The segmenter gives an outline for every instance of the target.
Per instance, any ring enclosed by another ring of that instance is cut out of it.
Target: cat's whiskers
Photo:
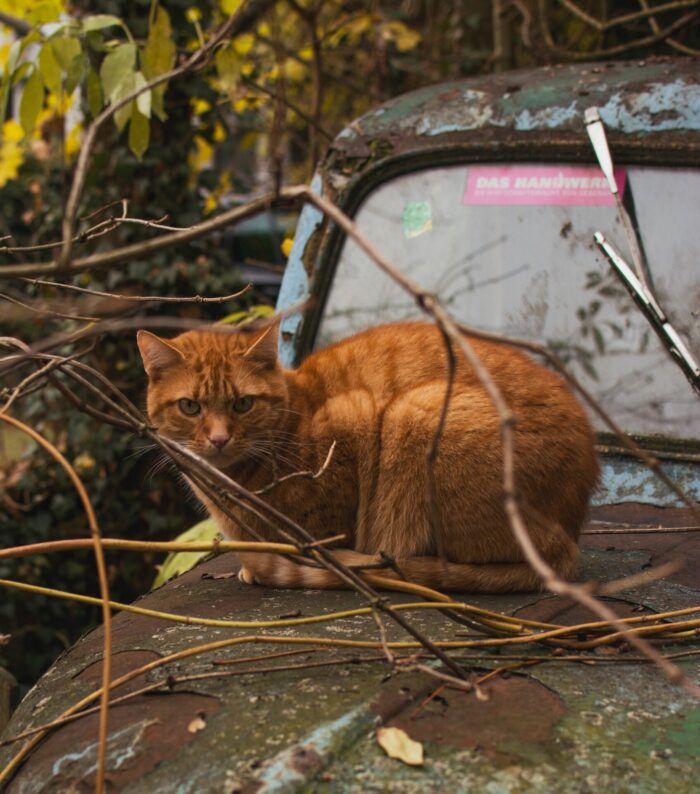
[[[141,457],[155,449],[156,449],[157,445],[153,443],[151,443],[140,446],[133,450],[125,456],[124,460],[129,460]]]
[[[153,478],[169,467],[175,467],[173,460],[166,454],[160,454],[158,457],[146,473],[145,477],[151,487]]]
[[[273,457],[279,461],[291,466],[303,466],[304,462],[303,457],[283,444],[278,444],[266,439],[257,439],[254,443],[257,448],[262,451],[267,451]]]
[[[298,468],[302,462],[296,462],[289,458],[281,454],[273,448],[256,445],[249,448],[247,452],[250,456],[271,464],[274,469],[278,463],[289,467],[292,469]]]

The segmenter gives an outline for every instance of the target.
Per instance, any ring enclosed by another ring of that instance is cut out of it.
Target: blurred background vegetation
[[[247,0],[253,12],[247,29],[218,50],[210,67],[186,75],[150,97],[148,106],[132,102],[118,123],[105,124],[97,142],[79,212],[83,217],[127,197],[130,216],[187,226],[280,184],[306,182],[333,136],[352,119],[386,99],[422,85],[496,70],[568,60],[698,53],[700,31],[697,3],[664,3],[665,12],[639,17],[659,1],[462,0]],[[108,101],[118,99],[122,71],[133,81],[165,72],[198,46],[211,30],[242,5],[241,1],[143,0],[0,0],[0,236],[15,247],[60,240],[63,209],[85,125]],[[55,443],[76,468],[86,484],[105,537],[170,540],[201,517],[192,502],[183,501],[180,482],[133,438],[79,413],[50,387],[24,398],[11,410]],[[215,319],[257,305],[272,305],[295,219],[290,213],[273,213],[179,248],[73,279],[76,285],[125,294],[226,295],[253,277],[257,288],[227,305],[185,304],[166,307],[171,316]],[[0,545],[8,546],[87,535],[84,514],[63,472],[43,453],[16,434],[0,429]],[[9,668],[25,690],[58,654],[98,620],[97,609],[2,589],[0,593],[0,634],[11,635],[11,642],[0,646],[0,667]],[[30,557],[0,564],[0,576],[92,595],[98,591],[92,552]],[[131,333],[103,337],[85,360],[111,379],[138,404],[143,404],[144,376]],[[114,600],[131,601],[153,583],[157,561],[152,555],[109,554],[110,587]],[[75,327],[79,321],[30,314],[10,302],[0,303],[0,333],[31,341]],[[80,247],[80,254],[113,248],[149,236],[142,226],[123,224],[106,236]],[[88,296],[69,305],[84,314],[117,312],[116,302]],[[39,253],[0,253],[0,264],[43,259]],[[60,303],[65,294],[37,284],[28,293]],[[162,305],[150,304],[138,310],[153,315],[166,312]],[[7,280],[1,288],[12,299],[16,285]]]

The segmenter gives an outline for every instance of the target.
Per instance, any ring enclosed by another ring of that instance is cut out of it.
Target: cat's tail
[[[533,592],[542,589],[542,579],[527,562],[502,563],[498,562],[478,563],[461,563],[444,561],[436,557],[414,557],[395,561],[398,571],[390,568],[379,570],[374,569],[363,574],[370,582],[381,585],[377,578],[395,580],[399,590],[401,578],[411,583],[439,591],[483,593]],[[269,554],[257,555],[241,554],[243,566],[238,576],[243,581],[271,586],[316,589],[336,589],[349,587],[339,576],[327,569],[296,564],[288,559]],[[379,561],[379,557],[339,548],[333,552],[340,562],[351,567],[374,565]],[[575,575],[576,547],[572,541],[570,550],[559,559],[548,561],[558,575],[568,580]]]

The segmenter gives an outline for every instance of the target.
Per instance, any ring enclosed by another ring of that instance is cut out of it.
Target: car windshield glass
[[[628,432],[700,440],[700,412],[696,396],[595,246],[593,231],[601,231],[629,261],[628,246],[613,200],[599,171],[592,167],[529,165],[456,166],[408,173],[380,186],[365,200],[356,217],[360,230],[422,288],[436,294],[458,320],[483,329],[544,342],[562,357],[572,371]],[[700,358],[700,239],[697,226],[700,203],[700,171],[683,169],[631,167],[617,171],[618,183],[638,225],[658,300],[695,355]],[[345,241],[333,279],[316,342],[319,347],[381,322],[421,317],[417,305],[350,240]]]

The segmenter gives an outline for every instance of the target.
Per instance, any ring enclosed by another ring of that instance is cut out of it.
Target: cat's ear
[[[167,341],[148,331],[140,330],[137,334],[137,342],[143,361],[145,370],[150,378],[156,376],[163,370],[182,361],[183,357],[181,352]]]
[[[278,353],[278,341],[280,325],[279,318],[265,326],[262,330],[252,333],[250,342],[244,354],[244,358],[249,358],[266,364],[272,367],[276,364]]]

